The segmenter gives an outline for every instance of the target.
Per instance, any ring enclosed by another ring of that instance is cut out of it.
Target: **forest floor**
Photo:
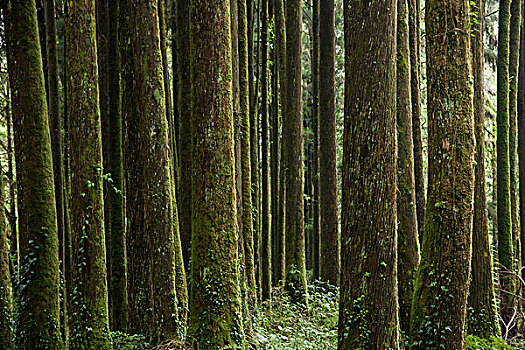
[[[273,350],[320,349],[337,349],[338,308],[339,294],[335,287],[317,282],[309,285],[309,303],[308,308],[290,302],[289,298],[280,289],[274,290],[272,301],[263,303],[258,324],[254,327],[255,343],[259,343],[261,349]]]

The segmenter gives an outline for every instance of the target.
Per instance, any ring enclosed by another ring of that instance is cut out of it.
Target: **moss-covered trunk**
[[[320,140],[319,157],[323,161],[318,163],[320,167],[319,179],[320,183],[320,195],[321,233],[321,278],[333,284],[338,284],[339,276],[339,243],[338,220],[337,185],[336,152],[336,126],[335,103],[335,4],[333,0],[320,0],[320,7],[320,86],[320,113],[319,136]]]
[[[110,1],[108,10],[109,24],[108,51],[108,65],[107,69],[109,94],[108,101],[109,148],[110,156],[107,170],[111,178],[110,189],[111,195],[106,202],[110,211],[109,257],[111,270],[109,283],[111,292],[111,330],[125,332],[127,328],[128,314],[126,260],[126,245],[124,213],[123,172],[122,125],[120,77],[121,64],[118,38],[119,28],[119,1]]]
[[[168,149],[168,126],[166,115],[165,95],[157,0],[144,1],[137,4],[133,1],[129,0],[128,7],[132,31],[131,40],[133,56],[134,89],[133,97],[137,107],[136,119],[129,122],[129,157],[135,157],[135,166],[130,169],[128,175],[132,180],[128,187],[127,204],[130,215],[130,228],[127,235],[130,314],[130,325],[135,332],[146,334],[155,342],[166,339],[173,339],[179,335],[177,302],[175,286],[175,237],[178,233],[174,231],[173,198]],[[137,133],[131,139],[132,127]]]
[[[498,256],[501,271],[500,278],[501,286],[506,292],[514,293],[514,284],[506,271],[514,269],[514,255],[512,229],[510,189],[510,159],[509,136],[509,86],[510,80],[509,71],[510,12],[511,0],[501,0],[499,7],[497,72],[497,138],[496,142],[497,148],[497,192]],[[508,308],[512,308],[512,296],[508,293],[503,293],[501,307],[504,314],[510,317]]]
[[[519,237],[518,206],[518,180],[517,169],[518,161],[517,148],[518,144],[517,127],[517,106],[518,84],[519,51],[520,49],[520,35],[522,23],[522,0],[512,0],[511,7],[510,39],[509,44],[509,155],[510,177],[511,218],[514,255],[517,263],[516,269],[520,268],[520,262],[518,258],[520,253]]]
[[[247,295],[248,303],[252,312],[256,311],[256,286],[254,268],[253,233],[252,201],[251,178],[250,130],[249,109],[249,87],[250,83],[249,78],[248,24],[247,9],[247,0],[238,0],[238,22],[239,68],[240,103],[241,139],[242,177],[242,204],[243,208],[242,213],[242,234],[244,243],[245,265],[245,274],[247,286]]]
[[[494,284],[492,258],[489,233],[487,207],[485,171],[485,147],[484,124],[485,115],[483,89],[484,45],[483,41],[484,25],[484,1],[478,0],[471,5],[471,12],[477,13],[476,21],[472,23],[472,62],[474,81],[474,122],[476,143],[475,170],[474,213],[472,240],[472,257],[471,261],[472,269],[471,283],[469,289],[467,326],[469,334],[484,338],[500,335],[500,331],[498,319]]]
[[[189,31],[190,21],[189,13],[190,1],[186,0],[176,0],[176,7],[177,21],[176,34],[177,38],[178,98],[177,102],[179,115],[178,116],[178,126],[179,132],[178,137],[179,147],[178,151],[180,155],[179,162],[180,167],[179,196],[179,221],[180,233],[184,264],[188,273],[189,271],[191,252],[192,218],[192,156],[191,121],[191,93],[190,70],[190,44],[189,46],[190,35]]]
[[[525,171],[525,30],[521,30],[520,37],[520,61],[518,73],[519,78],[518,81],[518,144],[519,166],[519,194],[520,198],[525,198],[525,184]],[[520,255],[521,267],[525,262],[525,224],[520,224]],[[525,200],[519,200],[519,217],[521,223],[525,223]],[[525,271],[522,269],[522,276],[525,276]],[[525,290],[522,290],[522,295],[525,295]],[[524,8],[522,8],[522,13],[525,13]]]
[[[429,132],[428,195],[421,263],[419,268],[411,315],[411,342],[413,349],[441,348],[452,349],[463,349],[466,332],[467,300],[470,272],[474,185],[474,125],[472,104],[470,32],[470,3],[466,0],[432,0],[426,3],[427,35],[428,108]],[[458,30],[449,31],[452,25]]]
[[[0,312],[0,348],[6,350],[15,350],[14,335],[14,324],[13,313],[14,309],[10,267],[10,262],[11,258],[9,252],[8,228],[5,211],[1,209],[0,214]],[[4,187],[3,176],[0,176],[0,203],[2,206],[7,208],[7,197]]]
[[[341,272],[341,298],[339,310],[339,335],[338,348],[342,350],[359,348],[374,349],[399,348],[399,333],[397,283],[396,169],[397,161],[396,108],[396,2],[392,0],[368,3],[357,0],[346,0],[344,4],[345,20],[345,49],[347,53],[345,60],[345,128],[343,144],[343,172]]]
[[[102,146],[98,86],[95,10],[94,0],[84,0],[73,2],[67,2],[66,33],[66,62],[69,81],[67,86],[68,110],[70,121],[70,153],[72,180],[71,178],[72,263],[71,317],[70,348],[75,349],[111,349],[108,314],[108,293],[106,281],[106,248],[105,243],[102,171]]]
[[[410,60],[411,90],[412,120],[414,170],[416,201],[416,207],[418,231],[419,240],[421,243],[423,239],[425,208],[425,181],[423,159],[423,151],[421,121],[421,88],[420,84],[421,76],[421,65],[420,56],[421,54],[420,41],[421,36],[420,31],[420,26],[421,22],[420,17],[421,8],[420,4],[420,0],[408,0],[409,43]]]
[[[192,186],[192,251],[190,303],[189,337],[198,349],[216,349],[228,347],[244,347],[244,336],[239,281],[237,208],[235,186],[235,169],[233,127],[231,47],[230,26],[230,0],[192,0],[190,14],[191,75],[192,97],[192,120],[191,124],[194,162],[192,167],[194,179]]]
[[[303,129],[302,106],[302,88],[301,84],[302,74],[302,45],[301,41],[302,15],[302,2],[298,0],[288,0],[286,4],[286,35],[287,81],[286,114],[283,120],[283,139],[285,170],[286,202],[286,257],[285,261],[286,269],[286,282],[287,290],[295,302],[307,303],[307,289],[305,261],[304,212],[303,189]]]
[[[59,306],[59,248],[53,178],[53,165],[51,143],[41,51],[38,33],[35,0],[30,0],[3,2],[5,17],[9,75],[12,103],[18,196],[20,265],[20,278],[17,290],[18,311],[16,321],[16,348],[22,350],[52,348],[61,350],[63,346],[60,331]]]
[[[285,6],[283,0],[274,0],[275,43],[276,57],[275,62],[277,66],[278,70],[279,94],[278,92],[281,110],[281,126],[284,121],[287,109],[286,104],[286,95],[287,97],[286,86],[287,81],[286,74],[286,41]],[[285,278],[285,185],[284,176],[285,172],[284,167],[285,162],[283,138],[281,136],[280,151],[279,177],[278,210],[278,216],[276,240],[275,245],[276,249],[271,253],[275,256],[273,268],[274,274],[274,283],[282,283]]]
[[[419,258],[419,251],[417,221],[413,149],[411,89],[411,77],[409,44],[408,9],[407,0],[400,0],[398,4],[397,31],[397,121],[398,143],[398,166],[397,170],[398,184],[397,212],[398,222],[398,282],[400,317],[401,330],[408,335],[410,328],[410,315]]]

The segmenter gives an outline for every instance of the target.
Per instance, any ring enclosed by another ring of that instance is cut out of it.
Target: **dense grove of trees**
[[[382,2],[363,0],[0,0],[0,184],[0,349],[138,349],[159,346],[163,349],[273,349],[261,330],[279,304],[292,305],[290,312],[307,319],[329,295],[338,295],[338,310],[332,309],[333,349],[454,349],[523,346],[525,329],[523,268],[525,261],[525,56],[523,0],[386,0]]]

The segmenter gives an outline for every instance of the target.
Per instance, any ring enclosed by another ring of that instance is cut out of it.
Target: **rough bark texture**
[[[520,35],[522,23],[521,16],[522,0],[512,0],[511,7],[510,39],[509,44],[509,151],[510,183],[511,219],[514,253],[514,258],[517,259],[520,255],[518,211],[517,213],[518,203],[517,162],[518,158],[517,151],[518,142],[517,129],[517,105],[518,83],[519,52],[520,48]],[[516,268],[520,268],[520,263],[518,259]]]
[[[295,302],[307,303],[307,289],[305,259],[304,214],[303,187],[303,151],[302,92],[301,80],[302,76],[302,64],[301,60],[302,50],[301,36],[302,16],[302,2],[298,0],[288,0],[286,4],[286,20],[287,28],[286,33],[287,55],[287,90],[286,115],[283,119],[283,145],[286,149],[285,154],[286,210],[286,278],[286,288]]]
[[[279,91],[279,97],[281,108],[281,119],[283,124],[286,116],[287,107],[286,106],[286,98],[287,94],[286,85],[287,81],[286,72],[286,45],[285,11],[284,0],[274,0],[275,35],[276,37],[275,43],[276,55],[276,62],[278,69]],[[274,283],[282,283],[285,278],[285,204],[286,197],[285,194],[285,183],[284,179],[285,169],[284,170],[285,162],[283,138],[281,138],[280,153],[279,188],[278,199],[279,197],[278,210],[278,225],[275,245],[276,249],[273,253],[275,263],[273,267],[274,275]]]
[[[347,53],[345,60],[345,123],[343,161],[341,297],[339,313],[339,350],[360,348],[373,349],[399,348],[397,279],[396,170],[397,158],[396,113],[396,3],[392,0],[384,2],[364,3],[359,0],[346,0],[344,4],[345,22],[345,49]]]
[[[192,258],[191,271],[189,337],[199,349],[215,349],[229,347],[244,347],[244,337],[240,293],[239,286],[237,209],[235,187],[235,168],[233,130],[232,83],[230,21],[230,0],[192,0],[191,4],[190,19],[192,110],[193,173],[192,196]]]
[[[501,0],[499,11],[498,46],[497,69],[497,138],[496,142],[497,148],[497,192],[498,256],[501,271],[500,278],[500,282],[503,289],[509,292],[514,293],[514,288],[513,284],[506,271],[508,270],[512,271],[514,267],[513,260],[514,256],[511,213],[510,185],[509,122],[509,51],[510,29],[510,10],[511,0]],[[502,296],[502,302],[501,306],[503,310],[512,307],[512,296],[505,292]]]
[[[251,181],[250,134],[249,103],[249,69],[248,33],[247,0],[238,0],[238,29],[239,51],[239,75],[240,97],[240,108],[239,112],[241,123],[242,181],[242,204],[243,208],[242,213],[242,232],[244,244],[245,264],[245,271],[247,287],[247,293],[248,303],[252,312],[256,309],[256,286],[254,268],[253,235],[252,198]]]
[[[127,328],[128,314],[126,263],[126,245],[124,213],[123,172],[122,125],[121,102],[120,75],[121,64],[118,39],[119,25],[119,1],[110,1],[109,8],[108,67],[107,66],[109,94],[108,106],[109,146],[110,157],[107,170],[111,177],[110,188],[111,195],[107,204],[110,208],[109,258],[111,271],[110,275],[111,303],[111,330],[125,332]]]
[[[45,349],[63,349],[60,332],[59,311],[59,252],[53,178],[53,164],[41,51],[38,34],[35,0],[29,0],[3,2],[5,16],[10,86],[12,94],[12,104],[18,195],[20,266],[20,278],[17,290],[18,311],[16,322],[16,348],[22,350]]]
[[[520,55],[518,91],[518,143],[519,165],[519,192],[520,198],[525,199],[525,30],[522,30],[520,34]],[[525,262],[525,224],[521,224],[520,227],[520,258],[522,266]],[[525,204],[525,200],[519,200],[519,214],[521,223],[525,223]],[[522,269],[522,276],[525,276],[525,271]],[[525,290],[522,288],[522,295],[525,295]],[[522,7],[522,14],[524,11]]]
[[[4,210],[0,210],[0,348],[6,350],[15,350],[14,335],[14,324],[13,313],[14,309],[10,267],[10,261],[8,235],[8,227],[5,212]],[[0,208],[7,208],[7,197],[4,188],[3,176],[0,176]]]
[[[185,267],[187,272],[189,271],[191,252],[192,220],[192,152],[191,125],[191,92],[190,69],[190,47],[189,43],[190,37],[189,29],[190,25],[189,9],[190,5],[190,1],[186,0],[176,0],[177,25],[176,29],[177,41],[178,95],[178,124],[179,132],[178,137],[179,147],[178,151],[180,155],[179,162],[180,167],[179,206],[179,221],[181,242]]]
[[[106,281],[106,247],[105,243],[102,170],[102,146],[98,86],[95,10],[94,0],[83,0],[74,2],[67,2],[66,35],[66,62],[69,82],[67,86],[68,104],[68,115],[70,116],[71,172],[72,267],[71,314],[71,333],[70,348],[75,349],[111,349],[108,314],[108,293]]]
[[[411,316],[411,344],[414,349],[440,348],[451,349],[463,349],[464,345],[467,300],[470,272],[471,244],[473,212],[474,178],[473,164],[474,158],[474,138],[470,54],[470,3],[466,0],[432,0],[426,3],[428,78],[429,161],[428,165],[429,183],[421,264],[419,268]]]
[[[313,277],[317,280],[321,276],[320,235],[321,231],[320,222],[320,164],[319,160],[320,150],[320,122],[324,129],[327,125],[323,123],[331,119],[331,110],[333,110],[334,124],[334,143],[335,139],[335,69],[330,69],[335,65],[329,66],[334,59],[335,41],[335,28],[333,12],[334,2],[323,3],[319,0],[313,0],[312,29],[313,33],[312,48],[312,70],[313,100],[311,124],[313,142],[312,143],[312,152],[310,161],[312,194],[311,200],[312,212],[312,227],[311,232],[312,240],[311,244]],[[332,265],[325,267],[333,269],[334,273],[330,279],[332,284],[337,284],[339,268],[339,257],[337,248],[337,262],[331,261]],[[333,167],[335,172],[335,142],[333,158],[326,158],[327,162],[323,166],[323,172]],[[328,136],[323,145],[325,151],[333,146]],[[337,203],[335,209],[331,214],[336,216],[336,241],[338,244],[337,223]],[[329,259],[334,259],[333,252],[327,252]],[[337,179],[333,177],[333,184],[337,189]],[[327,90],[322,92],[321,81]],[[325,11],[330,11],[332,5],[332,16]],[[319,37],[322,29],[323,38]],[[324,100],[319,100],[322,93]],[[321,114],[324,120],[320,121]],[[321,70],[326,76],[321,75]],[[321,11],[320,5],[324,6]],[[322,15],[327,16],[321,19]],[[320,25],[324,26],[321,30]]]
[[[319,155],[323,162],[317,162],[320,166],[320,203],[321,225],[321,278],[333,284],[338,284],[339,276],[339,244],[338,221],[337,186],[336,151],[336,126],[335,103],[335,17],[333,0],[320,0],[320,7],[320,86],[320,121],[319,132],[320,142]]]
[[[268,4],[268,0],[262,0],[261,3],[261,123],[262,161],[261,168],[262,172],[261,177],[262,198],[261,213],[261,279],[262,299],[267,301],[270,297],[271,285],[271,246],[270,217],[270,193],[269,172],[270,168],[269,155],[269,120],[268,97]]]
[[[416,205],[418,232],[419,240],[421,243],[423,239],[425,208],[425,182],[423,160],[423,153],[421,123],[421,90],[420,86],[421,72],[421,67],[420,56],[421,52],[420,43],[420,26],[421,22],[420,17],[421,8],[420,4],[420,0],[408,0],[409,16],[409,40],[410,62],[411,84],[412,119],[413,137],[414,168],[415,182]]]
[[[47,73],[48,99],[48,106],[52,148],[56,207],[57,213],[57,232],[59,240],[59,249],[60,269],[62,282],[61,297],[61,328],[63,339],[68,339],[67,312],[67,292],[65,280],[64,281],[66,266],[66,252],[69,242],[65,233],[64,224],[64,177],[63,173],[62,140],[62,130],[59,99],[58,70],[55,11],[55,0],[45,0],[44,5],[44,10],[46,22]]]
[[[419,261],[419,251],[416,204],[413,149],[411,87],[409,46],[408,7],[407,0],[399,0],[398,5],[397,40],[397,121],[398,143],[398,166],[397,170],[398,184],[397,214],[398,218],[398,283],[401,330],[407,335],[410,330],[410,316],[412,300]]]
[[[471,282],[469,290],[467,327],[469,334],[488,339],[492,336],[500,336],[500,331],[497,310],[494,284],[492,258],[489,233],[486,191],[485,168],[485,146],[484,123],[485,116],[483,82],[484,52],[483,36],[484,30],[484,0],[478,0],[471,5],[471,12],[476,13],[476,21],[472,23],[472,62],[474,81],[474,120],[476,144],[475,171],[474,214],[472,240],[472,270]]]
[[[129,324],[132,331],[148,335],[154,342],[177,337],[179,332],[176,294],[175,289],[175,238],[173,216],[173,197],[168,150],[168,126],[166,116],[164,85],[157,0],[150,0],[137,3],[133,0],[128,0],[131,28],[135,28],[131,36],[134,66],[134,100],[137,105],[136,119],[128,123],[130,157],[135,157],[135,165],[128,174],[130,179],[127,200],[130,216],[130,229],[127,236],[130,318]],[[138,132],[131,139],[132,130]]]

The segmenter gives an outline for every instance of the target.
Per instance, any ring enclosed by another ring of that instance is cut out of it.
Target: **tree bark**
[[[194,346],[204,350],[228,347],[244,347],[244,337],[239,282],[237,209],[235,187],[235,168],[233,130],[232,82],[230,22],[230,0],[192,0],[190,18],[192,109],[193,172],[194,180],[192,186],[192,210],[193,216],[191,280],[190,297],[190,316],[188,334]]]
[[[294,302],[307,304],[307,289],[305,259],[303,180],[303,153],[302,90],[301,82],[302,76],[302,45],[301,41],[302,13],[302,2],[298,0],[288,0],[286,4],[286,41],[287,47],[286,51],[287,61],[287,89],[286,116],[283,120],[283,145],[286,149],[285,154],[286,210],[286,288]]]
[[[411,343],[413,349],[441,348],[452,349],[463,349],[470,271],[474,184],[474,126],[472,104],[470,34],[470,3],[466,0],[432,0],[426,3],[427,42],[428,102],[429,137],[428,160],[429,186],[421,264],[418,271],[411,318]],[[451,25],[457,30],[451,31]]]
[[[85,0],[74,2],[67,2],[66,34],[66,62],[69,82],[67,86],[68,104],[68,114],[70,118],[71,165],[72,181],[71,179],[72,260],[71,323],[71,331],[70,348],[75,349],[111,349],[108,314],[108,293],[106,279],[106,250],[104,226],[103,186],[102,179],[103,172],[102,163],[102,141],[99,102],[96,36],[95,5],[93,0]]]
[[[399,348],[397,278],[396,172],[397,158],[396,113],[396,1],[366,3],[358,0],[346,0],[344,4],[345,18],[345,49],[347,53],[345,60],[345,121],[343,167],[342,232],[341,301],[339,311],[339,349],[354,349],[359,347],[371,349]]]
[[[59,306],[59,246],[57,232],[56,209],[54,194],[52,148],[49,127],[44,77],[36,14],[35,0],[3,1],[5,16],[9,80],[11,89],[18,195],[20,266],[20,282],[17,290],[18,312],[16,335],[16,348],[23,350],[45,348],[62,349],[63,345],[60,332]]]

